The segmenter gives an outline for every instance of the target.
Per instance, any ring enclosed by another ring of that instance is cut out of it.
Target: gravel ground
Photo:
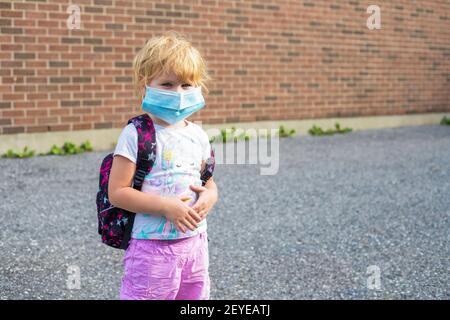
[[[278,174],[270,176],[260,175],[260,165],[217,165],[216,178],[221,198],[208,217],[208,228],[210,253],[211,299],[450,299],[449,231],[450,227],[450,126],[420,126],[390,129],[360,131],[340,136],[284,138],[280,142],[280,166]],[[50,156],[19,160],[0,159],[0,244],[1,250],[0,299],[117,299],[122,268],[123,251],[112,249],[100,243],[97,231],[95,196],[97,189],[98,169],[105,151],[66,157]],[[67,289],[68,266],[80,268],[81,289]],[[379,291],[367,287],[369,265],[380,269],[380,285]]]

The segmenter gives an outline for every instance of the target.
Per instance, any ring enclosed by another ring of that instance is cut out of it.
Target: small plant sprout
[[[35,151],[34,150],[30,150],[29,151],[28,146],[25,146],[22,152],[16,152],[11,149],[9,149],[6,153],[1,156],[4,158],[27,158],[32,157],[35,155]]]
[[[347,133],[352,131],[352,129],[350,128],[341,128],[339,123],[335,123],[335,127],[334,129],[330,129],[324,130],[320,127],[315,125],[313,125],[313,127],[308,130],[309,134],[313,136],[322,136],[327,135],[342,134]]]
[[[440,124],[443,125],[450,125],[450,118],[447,118],[445,115],[441,120]]]
[[[84,141],[80,146],[76,146],[73,142],[65,142],[63,146],[59,147],[54,144],[49,151],[45,153],[39,153],[38,156],[53,155],[69,155],[93,151],[93,147],[89,141]],[[29,149],[27,145],[22,152],[16,152],[11,149],[9,149],[6,153],[1,156],[4,158],[27,158],[35,156],[35,151]]]

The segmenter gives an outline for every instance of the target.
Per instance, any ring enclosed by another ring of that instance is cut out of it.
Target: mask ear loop
[[[139,82],[140,82],[144,84],[142,88],[141,86],[140,92],[141,100],[143,100],[145,98],[147,86],[147,79],[146,77],[141,75],[139,78]]]
[[[145,81],[144,84],[144,85],[142,89],[141,90],[142,94],[141,95],[141,100],[144,100],[147,92],[147,88],[149,87],[146,83]]]

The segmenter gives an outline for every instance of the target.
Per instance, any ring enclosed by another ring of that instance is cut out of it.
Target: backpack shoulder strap
[[[201,170],[200,176],[201,175],[202,186],[204,186],[206,183],[213,175],[215,164],[215,159],[214,150],[212,146],[211,147],[211,151],[210,156],[206,161],[206,165],[202,172]]]
[[[142,114],[129,120],[128,123],[133,123],[137,131],[138,135],[138,150],[136,167],[136,171],[133,182],[133,189],[141,190],[143,182],[145,177],[151,170],[155,161],[156,157],[156,139],[155,128],[152,119],[146,114]]]

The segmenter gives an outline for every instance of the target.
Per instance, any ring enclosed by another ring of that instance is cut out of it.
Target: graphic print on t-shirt
[[[150,174],[146,176],[143,187],[143,191],[158,194],[162,196],[174,196],[178,197],[189,198],[185,203],[190,206],[194,204],[198,197],[197,193],[191,190],[190,185],[201,185],[201,181],[199,181],[199,175],[201,163],[202,147],[186,134],[181,131],[173,130],[175,131],[167,130],[164,133],[159,135],[161,142],[155,165]],[[164,217],[148,217],[151,215],[143,215],[148,218],[138,234],[139,238],[148,238],[148,235],[157,233],[159,237],[166,239],[173,239],[179,237],[179,233],[174,224]]]

